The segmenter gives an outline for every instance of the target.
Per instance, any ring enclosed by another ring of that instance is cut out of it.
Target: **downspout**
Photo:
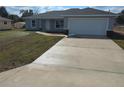
[[[110,15],[110,11],[109,9],[108,15],[106,27],[106,31],[107,33],[105,34],[109,34],[109,28],[108,30],[109,26]]]

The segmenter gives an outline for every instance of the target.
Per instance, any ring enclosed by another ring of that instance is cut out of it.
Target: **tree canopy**
[[[20,10],[20,14],[22,14],[21,18],[22,17],[25,17],[33,15],[33,10],[29,9],[30,10]]]
[[[14,23],[20,21],[20,17],[19,16],[14,14],[11,14],[7,17],[12,20],[13,20]]]
[[[122,10],[120,14],[119,12],[119,15],[116,20],[118,24],[124,24],[124,10]]]
[[[3,7],[0,7],[0,16],[8,18],[8,14],[9,15],[5,7],[1,6]]]
[[[21,17],[17,16],[19,15],[13,14],[9,14],[6,9],[6,7],[2,6],[0,8],[0,16],[3,17],[8,18],[14,21],[12,22],[14,23],[20,21],[24,21],[23,18],[23,17],[32,16],[34,14],[38,14],[39,12],[39,8],[34,9],[36,10],[29,9],[25,10],[25,9],[20,10]]]

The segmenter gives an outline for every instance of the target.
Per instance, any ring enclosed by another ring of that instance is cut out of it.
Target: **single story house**
[[[115,19],[117,16],[118,15],[109,11],[105,11],[91,8],[87,8],[81,9],[73,8],[75,9],[71,9],[59,11],[51,11],[44,13],[39,14],[27,17],[24,18],[26,23],[26,29],[29,30],[38,30],[52,32],[61,32],[68,31],[68,35],[101,35],[106,35],[107,33],[107,31],[111,31],[115,22]]]
[[[2,17],[0,17],[0,30],[7,30],[12,28],[11,20],[12,22],[12,20]]]
[[[18,22],[14,23],[14,28],[20,29],[25,27],[25,22]]]

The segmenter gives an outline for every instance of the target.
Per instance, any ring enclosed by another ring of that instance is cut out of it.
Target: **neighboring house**
[[[18,29],[24,28],[25,26],[25,22],[16,22],[15,24],[14,22],[14,27]]]
[[[12,20],[2,17],[0,17],[0,30],[7,30],[12,28],[11,20],[12,22]]]
[[[51,11],[44,13],[27,17],[25,17],[26,25],[26,29],[29,30],[38,30],[52,32],[63,32],[67,30],[68,30],[69,35],[106,35],[107,33],[107,31],[111,31],[113,27],[115,20],[114,20],[117,15],[118,14],[111,13],[113,12],[99,10],[97,9],[90,8],[87,8],[83,9],[71,9],[60,11]]]

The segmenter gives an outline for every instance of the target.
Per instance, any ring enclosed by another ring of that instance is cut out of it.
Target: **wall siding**
[[[25,24],[27,30],[31,30],[32,29],[31,24],[31,20],[30,19],[26,19],[25,22],[26,22],[26,26]]]
[[[38,19],[34,19],[30,20],[32,19],[26,19],[25,23],[26,21],[26,29],[29,30],[40,30],[39,25],[39,20]],[[32,27],[32,21],[33,20],[37,21],[36,22],[36,26],[34,27]]]
[[[113,30],[114,25],[116,22],[115,17],[110,17],[109,19],[109,23],[108,30],[111,31]]]
[[[51,32],[62,32],[64,28],[60,29],[57,29],[55,26],[55,21],[58,19],[35,19],[36,23],[36,27],[32,27],[31,24],[32,20],[31,19],[27,19],[26,22],[26,29],[29,30],[37,30]],[[46,21],[49,21],[50,25],[48,26],[50,26],[50,30],[48,31],[46,27]],[[64,20],[64,19],[63,18],[63,20]]]
[[[27,19],[25,20],[26,22],[26,29],[29,30],[37,30],[51,32],[61,32],[68,29],[68,21],[68,17],[66,17],[62,20],[64,20],[64,28],[60,29],[57,29],[55,26],[55,21],[57,20],[61,20],[59,19],[35,19],[36,21],[36,27],[33,27],[32,29],[31,22],[32,20],[31,19]],[[110,17],[109,19],[108,30],[112,30],[113,26],[113,25],[115,22],[115,18],[114,17]],[[51,30],[47,31],[46,26],[46,21],[49,20],[50,25],[50,29]],[[104,17],[82,17],[85,18],[104,18]],[[73,18],[74,17],[69,17],[69,18]],[[80,17],[79,17],[77,18],[82,18]],[[105,19],[106,18],[108,17],[105,17]]]
[[[49,20],[50,22],[50,31],[48,32],[61,32],[65,29],[63,28],[58,29],[60,28],[56,28],[55,23],[57,19],[53,19]],[[59,18],[58,20],[60,20]],[[64,19],[63,18],[63,20],[64,20]]]
[[[3,20],[0,20],[0,30],[3,30],[12,29],[12,26],[11,21],[5,21],[8,23],[6,24],[5,25]]]

